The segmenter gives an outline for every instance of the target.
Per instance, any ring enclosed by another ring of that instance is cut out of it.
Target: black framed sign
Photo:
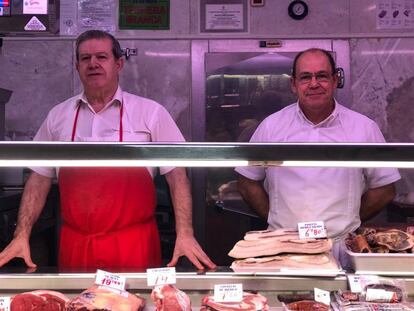
[[[133,29],[156,30],[170,30],[170,0],[154,0],[150,1],[144,0],[119,0],[119,29]]]

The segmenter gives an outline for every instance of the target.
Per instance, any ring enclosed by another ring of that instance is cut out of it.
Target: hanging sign
[[[150,1],[144,0],[119,0],[119,29],[133,29],[156,30],[168,30],[170,27],[170,0],[154,0]]]

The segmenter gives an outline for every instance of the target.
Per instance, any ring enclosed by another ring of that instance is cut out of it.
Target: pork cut
[[[325,253],[321,254],[287,254],[257,258],[248,258],[241,260],[234,260],[231,267],[235,272],[249,272],[272,271],[282,269],[323,269],[335,271],[340,270],[336,262],[336,261],[330,253]]]
[[[185,293],[172,285],[163,285],[161,286],[156,286],[151,293],[151,297],[155,306],[157,311],[191,311],[191,302],[189,296]]]
[[[227,255],[237,259],[255,257],[276,255],[283,253],[297,253],[314,254],[327,252],[331,250],[332,246],[332,241],[329,239],[299,239],[299,235],[298,232],[290,229],[281,229],[273,231],[268,231],[270,230],[249,232],[245,235],[244,239],[237,242]]]
[[[241,302],[217,302],[214,300],[214,296],[207,296],[203,297],[202,301],[202,305],[200,311],[252,311],[261,310],[265,311],[270,309],[267,303],[267,298],[257,293],[253,293],[243,292],[243,298]]]
[[[55,311],[66,310],[66,305],[69,300],[65,295],[56,291],[48,290],[35,290],[37,291],[26,292],[18,294],[11,298],[10,311],[29,311],[33,310],[40,311]]]
[[[126,291],[119,291],[99,286],[94,286],[82,292],[81,294],[70,301],[67,308],[68,311],[138,311],[143,309],[145,305],[145,299],[136,295],[129,293]]]

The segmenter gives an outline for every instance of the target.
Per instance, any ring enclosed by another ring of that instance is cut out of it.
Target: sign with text
[[[121,291],[125,289],[126,278],[122,276],[97,269],[96,275],[95,284],[102,286],[108,287],[114,289],[121,290]]]
[[[242,301],[243,297],[243,289],[242,284],[217,284],[215,285],[214,286],[214,301],[217,302],[238,302]]]
[[[147,269],[147,285],[149,286],[153,286],[171,284],[175,284],[176,282],[176,274],[175,267],[164,267],[166,268],[161,268]]]
[[[360,275],[348,274],[350,275],[347,275],[350,291],[354,293],[358,293],[362,292],[362,288],[360,280]]]
[[[314,288],[314,297],[315,301],[320,302],[328,306],[329,306],[331,301],[330,300],[330,292],[328,291],[317,288]]]
[[[11,301],[10,297],[0,297],[0,311],[10,311],[10,305]]]
[[[323,221],[316,221],[314,222],[304,222],[298,223],[299,238],[302,239],[321,238],[325,238],[327,237],[325,228],[324,223]]]
[[[144,0],[119,0],[119,29],[133,29],[156,30],[168,30],[170,27],[170,0],[154,0],[150,1]]]

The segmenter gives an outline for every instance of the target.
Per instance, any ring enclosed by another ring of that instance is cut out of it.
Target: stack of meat
[[[255,311],[260,310],[265,311],[270,309],[267,303],[267,298],[257,293],[252,293],[244,292],[242,301],[238,302],[218,302],[214,300],[214,296],[207,296],[203,297],[202,301],[202,305],[200,311]]]
[[[330,239],[299,239],[298,231],[291,229],[281,229],[272,231],[268,230],[260,231],[251,231],[246,233],[243,240],[237,242],[228,255],[237,259],[232,263],[231,267],[234,271],[255,272],[265,271],[270,272],[282,269],[314,269],[333,270],[337,271],[338,267],[335,260],[331,254],[332,242]]]
[[[396,229],[391,229],[383,230],[371,228],[360,228],[357,233],[349,235],[346,242],[348,248],[354,252],[359,253],[414,253],[414,236],[407,232]]]

